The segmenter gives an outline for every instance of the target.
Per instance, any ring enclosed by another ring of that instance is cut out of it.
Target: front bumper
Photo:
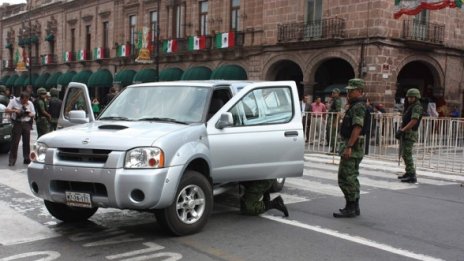
[[[148,209],[163,208],[171,205],[175,195],[178,182],[183,170],[182,166],[177,166],[160,169],[135,169],[113,168],[103,168],[76,166],[48,165],[34,162],[29,165],[27,173],[30,187],[32,192],[39,197],[53,202],[62,203],[66,202],[65,191],[90,193],[91,197],[92,205],[98,207],[109,207],[123,209],[136,209],[141,210]]]

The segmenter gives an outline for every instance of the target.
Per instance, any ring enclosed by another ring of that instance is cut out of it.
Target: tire
[[[0,146],[0,153],[4,154],[9,152],[11,146],[11,142],[4,142],[6,143],[1,143]]]
[[[80,222],[88,220],[98,209],[98,207],[92,208],[71,207],[61,203],[57,203],[45,200],[44,201],[45,205],[50,214],[54,217],[64,222]]]
[[[273,183],[271,188],[270,191],[270,192],[274,193],[275,192],[280,192],[282,190],[285,183],[285,178],[277,178],[279,179],[275,179],[274,183]]]
[[[197,171],[187,170],[180,182],[173,203],[167,208],[155,211],[155,215],[159,224],[166,230],[174,235],[179,236],[187,235],[197,233],[205,226],[209,216],[212,211],[213,203],[213,197],[212,186],[206,177]],[[196,216],[191,214],[196,214]]]

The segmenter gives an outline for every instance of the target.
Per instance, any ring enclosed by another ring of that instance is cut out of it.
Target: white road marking
[[[305,179],[299,178],[287,178],[285,184],[293,188],[309,191],[321,194],[339,197],[343,197],[343,194],[338,186],[339,185],[334,185],[322,183],[321,182],[311,181]],[[361,191],[361,194],[365,194],[368,192],[364,191]]]
[[[300,222],[295,220],[291,220],[279,217],[263,214],[261,217],[274,221],[289,225],[296,227],[305,229],[313,231],[342,239],[359,244],[367,246],[395,254],[409,258],[424,261],[443,261],[443,259],[437,258],[430,256],[419,254],[406,250],[398,248],[388,245],[380,243],[358,236],[354,236],[318,226],[314,226]]]
[[[47,227],[37,222],[18,213],[12,209],[3,202],[0,201],[0,220],[2,220],[2,224],[0,227],[0,245],[11,245],[39,240],[56,237],[60,236],[60,235],[52,231]]]

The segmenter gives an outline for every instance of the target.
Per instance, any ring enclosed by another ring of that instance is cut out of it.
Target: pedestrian
[[[311,122],[311,114],[310,116],[311,108],[311,104],[309,103],[310,97],[309,95],[304,95],[304,97],[302,101],[301,101],[302,121],[304,134],[305,136],[305,142],[307,143],[309,139],[309,130]]]
[[[405,169],[406,173],[403,175],[398,177],[402,182],[413,183],[417,183],[416,172],[412,155],[414,143],[418,141],[418,130],[422,116],[423,112],[423,108],[420,101],[421,96],[419,89],[413,88],[408,90],[406,94],[407,100],[407,105],[404,110],[402,118],[402,122],[401,126],[396,133],[396,138],[400,140],[400,153],[405,163]]]
[[[324,130],[322,130],[323,122],[324,117],[327,110],[325,104],[321,102],[321,98],[320,97],[316,97],[315,101],[311,104],[311,111],[312,111],[311,115],[312,117],[311,122],[310,139],[313,139],[313,142],[319,141],[319,139],[322,139],[322,134],[320,133]]]
[[[331,101],[330,106],[328,111],[329,113],[327,124],[327,137],[329,145],[329,148],[331,152],[335,152],[336,151],[335,144],[336,146],[337,133],[336,133],[338,125],[339,119],[339,113],[341,112],[342,106],[342,102],[340,96],[340,89],[336,88],[332,91]]]
[[[50,92],[51,97],[49,101],[48,112],[49,113],[51,117],[50,126],[50,131],[54,131],[57,129],[58,121],[61,109],[62,104],[62,100],[57,96],[59,96],[59,92],[56,88],[52,88],[51,87]]]
[[[360,215],[359,201],[360,195],[360,185],[358,180],[359,170],[359,166],[362,160],[364,153],[364,139],[361,135],[364,124],[365,116],[367,112],[366,106],[362,97],[365,84],[363,79],[354,78],[349,80],[347,88],[349,107],[345,113],[340,130],[340,135],[342,139],[341,148],[341,158],[338,171],[338,184],[344,195],[346,203],[345,207],[332,215],[337,218],[350,218]]]
[[[97,117],[100,111],[100,103],[97,97],[95,97],[92,101],[92,110],[95,117]]]
[[[37,99],[35,99],[34,104],[36,112],[36,123],[38,138],[47,133],[51,130],[49,125],[51,120],[51,116],[48,112],[48,103],[46,99],[47,93],[46,89],[44,88],[39,88],[37,91]]]
[[[6,93],[7,91],[7,87],[3,85],[0,85],[0,104],[3,104],[5,107],[8,106],[10,100],[8,94]]]
[[[245,187],[244,193],[240,200],[240,213],[247,215],[257,215],[261,214],[270,209],[276,209],[282,212],[286,218],[289,216],[288,211],[280,195],[270,201],[270,194],[269,192],[275,180],[271,180],[264,180],[250,181],[239,183]]]
[[[12,134],[12,143],[9,155],[9,162],[8,166],[14,166],[16,162],[17,158],[17,153],[20,140],[22,137],[24,165],[30,163],[29,155],[30,151],[30,136],[31,126],[30,121],[35,115],[35,110],[33,104],[30,100],[29,92],[22,92],[19,98],[11,99],[5,111],[6,112],[11,114],[11,118],[13,123]]]

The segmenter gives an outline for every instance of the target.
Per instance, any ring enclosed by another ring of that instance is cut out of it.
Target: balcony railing
[[[439,44],[443,44],[444,38],[445,25],[433,23],[426,23],[415,20],[403,20],[403,38],[408,40],[412,40],[421,41]]]
[[[305,23],[296,23],[282,24],[278,26],[278,42],[292,42],[305,41],[318,40],[340,38],[344,38],[345,24],[345,20],[341,18],[330,18],[317,20]]]

